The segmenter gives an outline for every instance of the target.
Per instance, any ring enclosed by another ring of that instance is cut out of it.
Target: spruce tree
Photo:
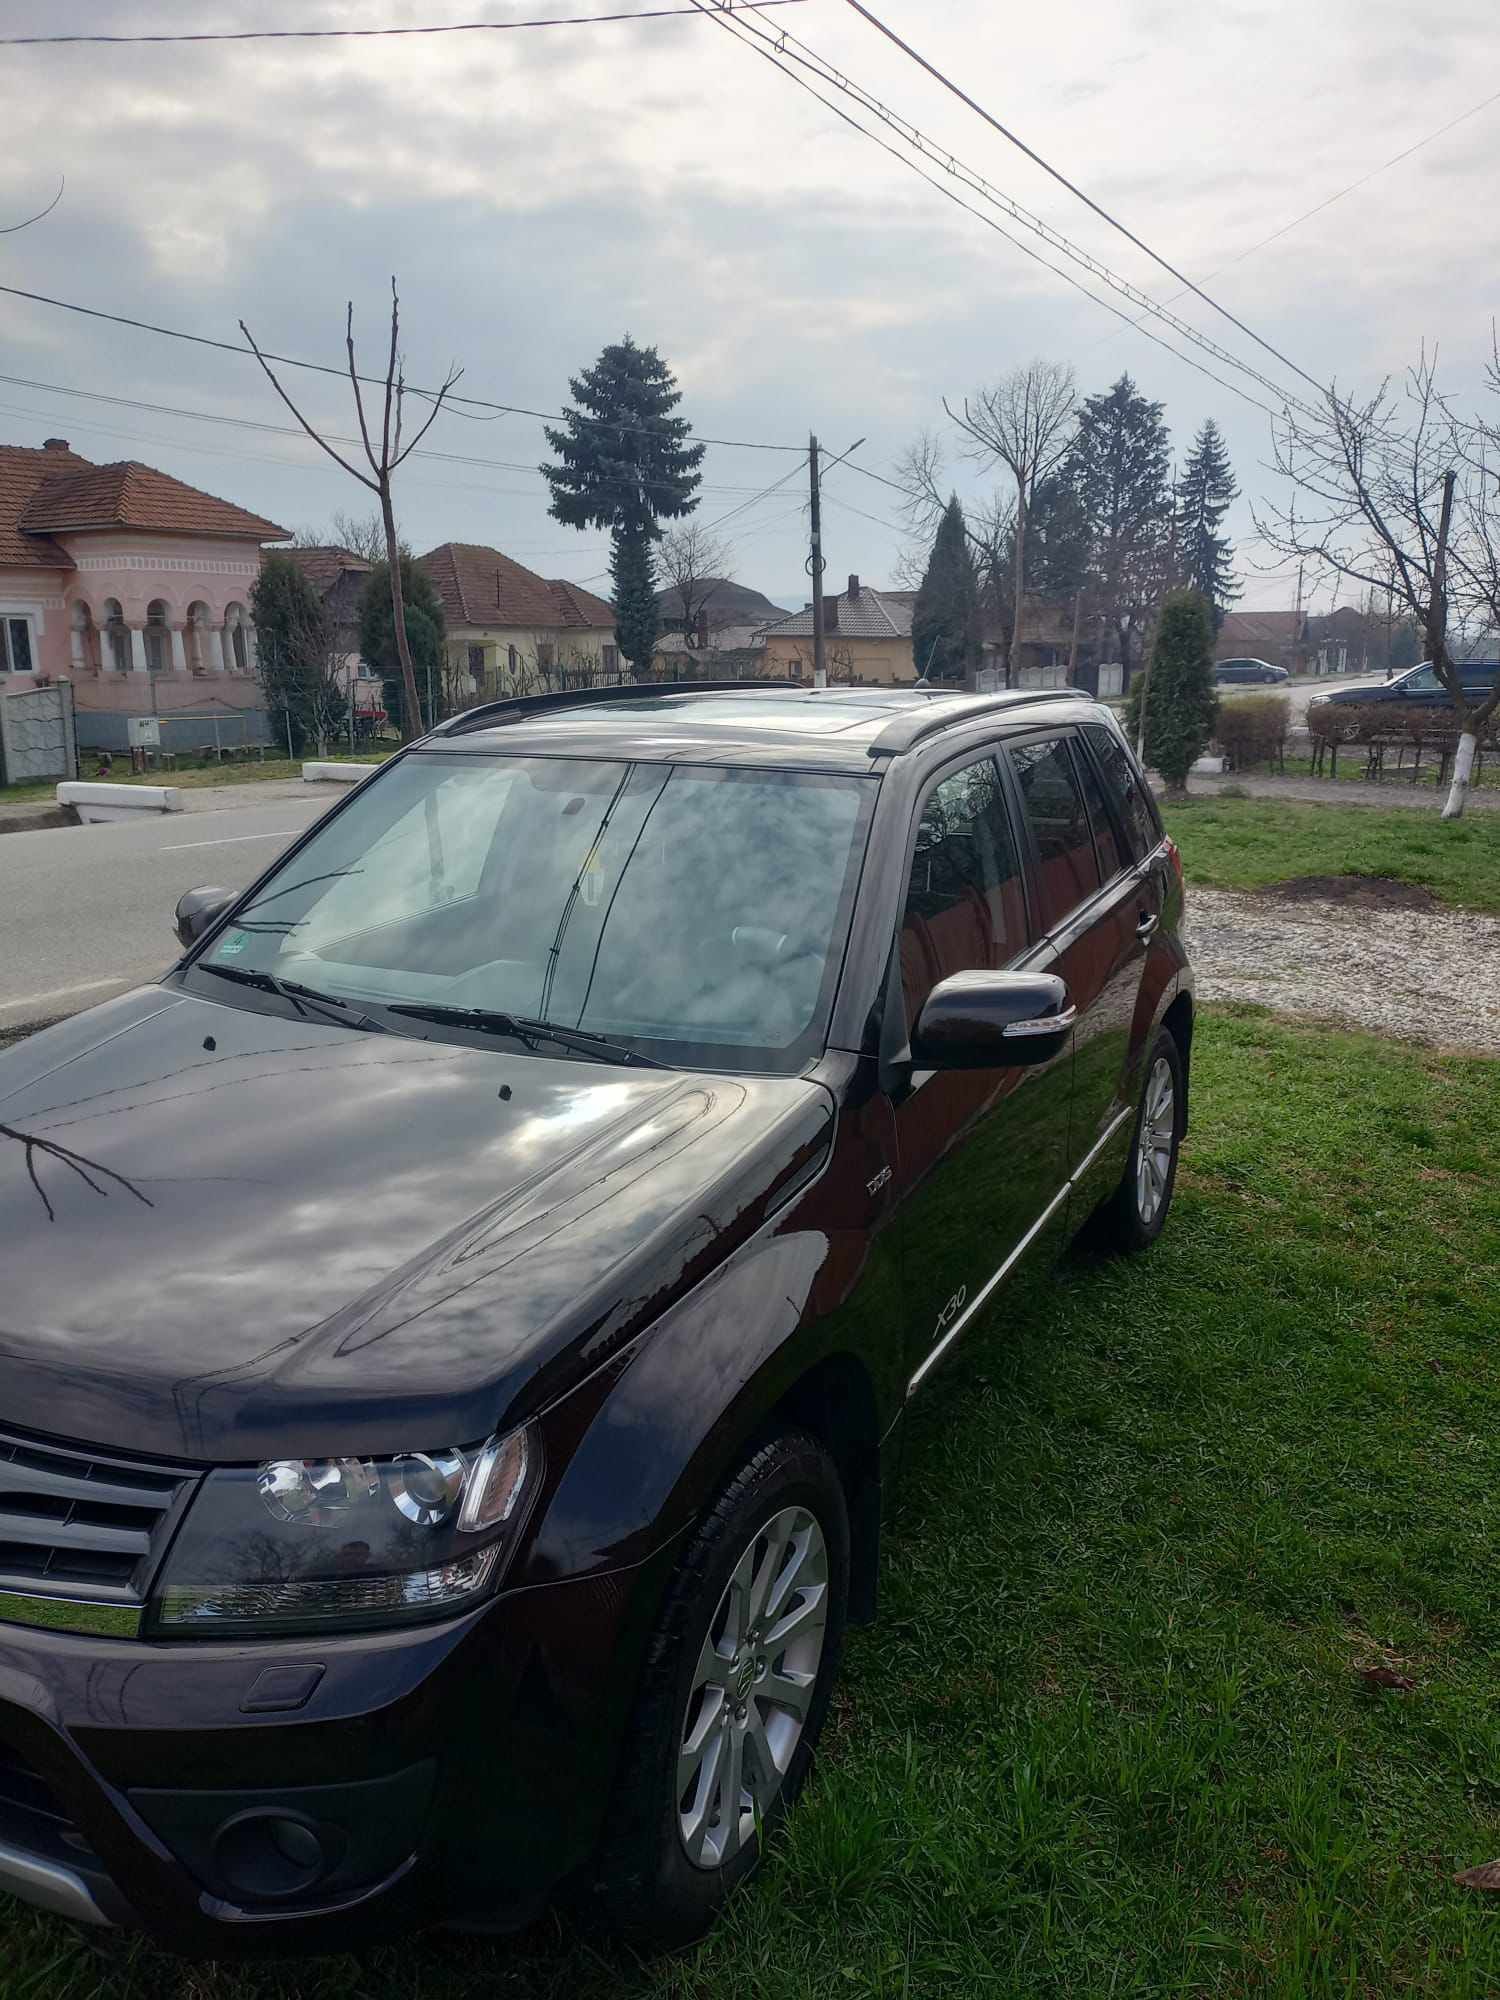
[[[405,629],[414,667],[420,714],[409,720],[405,736],[421,733],[441,719],[444,645],[447,627],[441,598],[431,578],[407,552],[400,556]],[[388,565],[381,561],[370,572],[360,598],[360,656],[381,676],[384,704],[389,715],[399,719],[404,713],[404,689],[396,645]]]
[[[1218,709],[1213,667],[1214,633],[1210,601],[1197,590],[1183,589],[1168,593],[1161,610],[1144,697],[1144,762],[1163,776],[1169,798],[1185,797],[1187,773],[1211,740]]]
[[[653,542],[643,530],[616,531],[611,560],[611,572],[616,620],[616,639],[622,656],[630,662],[637,679],[647,678],[655,653],[661,623]]]
[[[1091,590],[1111,644],[1130,678],[1142,636],[1166,578],[1173,515],[1169,473],[1170,446],[1161,404],[1146,400],[1126,373],[1104,394],[1087,399],[1081,408],[1078,432],[1067,464],[1087,519]]]
[[[1205,421],[1196,437],[1178,487],[1177,504],[1179,566],[1184,584],[1205,596],[1212,606],[1216,632],[1227,607],[1242,593],[1234,578],[1233,545],[1219,530],[1224,516],[1239,491],[1221,433],[1212,418]]]
[[[674,413],[682,398],[674,376],[655,349],[638,347],[628,334],[622,343],[606,347],[593,367],[569,383],[575,406],[564,411],[562,426],[545,432],[558,462],[540,467],[552,490],[551,514],[569,527],[608,530],[613,540],[612,573],[615,577],[618,644],[639,679],[649,672],[660,628],[653,586],[649,611],[643,594],[654,579],[651,545],[659,537],[661,520],[685,516],[695,508],[705,446],[691,443],[691,425]]]
[[[918,679],[962,681],[977,662],[979,654],[979,611],[978,586],[962,509],[955,494],[942,515],[913,612],[912,638],[914,663]]]

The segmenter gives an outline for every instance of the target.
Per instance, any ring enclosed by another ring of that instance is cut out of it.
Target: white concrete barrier
[[[302,766],[302,777],[304,782],[315,782],[349,784],[358,783],[377,767],[372,764],[329,762],[304,762]]]
[[[1193,775],[1224,775],[1228,768],[1228,758],[1222,755],[1207,754],[1197,759],[1190,768]]]
[[[182,811],[180,789],[173,787],[127,785],[107,782],[64,781],[56,786],[56,798],[59,805],[73,808],[84,823],[108,822],[131,819],[143,812],[167,813]]]

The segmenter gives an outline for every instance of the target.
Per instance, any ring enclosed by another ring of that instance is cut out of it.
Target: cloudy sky
[[[627,330],[670,360],[695,428],[712,437],[794,446],[814,427],[833,453],[864,436],[859,461],[883,474],[942,405],[1036,354],[1071,363],[1086,394],[1128,370],[1165,411],[1180,450],[1209,414],[1224,428],[1246,498],[1235,511],[1250,604],[1290,603],[1289,578],[1256,573],[1247,500],[1270,489],[1265,415],[1108,314],[879,151],[712,21],[699,17],[396,40],[7,49],[7,143],[0,164],[0,223],[39,208],[66,173],[64,200],[42,224],[0,240],[0,281],[110,311],[232,341],[240,315],[279,353],[337,363],[348,298],[373,360],[391,271],[401,280],[409,377],[431,383],[456,359],[473,395],[546,411],[567,398],[567,378]],[[1500,17],[1491,0],[1215,0],[1062,0],[1020,9],[981,0],[877,0],[877,10],[1102,203],[1314,377],[1367,388],[1438,338],[1452,389],[1477,396],[1500,267],[1499,100],[1263,248],[1260,240],[1500,90]],[[139,457],[294,527],[319,525],[368,497],[302,440],[89,399],[102,395],[279,426],[289,421],[251,361],[0,296],[0,437],[27,444],[58,433],[95,459]],[[413,460],[401,478],[402,528],[419,551],[446,538],[491,543],[547,574],[603,582],[605,546],[548,519],[536,420],[444,417],[428,443],[479,464]],[[835,0],[767,13],[989,180],[1160,300],[1179,287]],[[608,11],[665,0],[59,0],[0,0],[0,34],[390,25]],[[842,469],[828,480],[829,571],[888,582],[904,540],[896,493]],[[805,522],[795,481],[728,522],[736,575],[787,605],[804,601]],[[715,522],[794,468],[792,454],[721,446],[708,453],[701,519]],[[1289,388],[1289,372],[1189,297],[1181,315]],[[353,412],[336,382],[289,375],[316,421],[347,432]],[[965,495],[984,482],[955,465]]]

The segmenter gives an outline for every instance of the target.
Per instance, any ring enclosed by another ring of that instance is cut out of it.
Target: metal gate
[[[72,780],[76,774],[76,737],[72,685],[65,682],[0,695],[0,783],[11,784],[57,779]]]

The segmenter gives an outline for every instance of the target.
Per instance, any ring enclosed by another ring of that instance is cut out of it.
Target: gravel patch
[[[1500,1056],[1500,917],[1438,909],[1389,910],[1348,903],[1295,902],[1265,894],[1193,888],[1188,894],[1187,931],[1201,999],[1254,1002],[1284,1013],[1328,1020],[1429,1045]]]

